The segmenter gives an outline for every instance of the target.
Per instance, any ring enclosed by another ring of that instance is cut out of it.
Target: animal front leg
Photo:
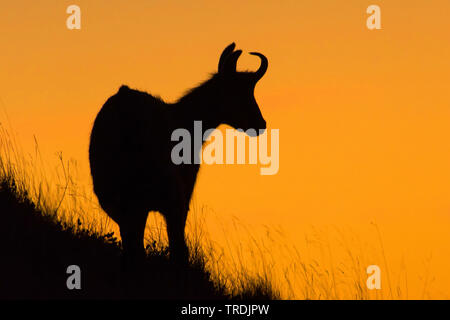
[[[124,212],[124,218],[120,225],[120,233],[122,238],[123,254],[123,265],[125,272],[138,267],[143,264],[145,256],[145,251],[143,241],[147,217],[147,213],[144,211],[138,211],[127,208],[127,212]]]

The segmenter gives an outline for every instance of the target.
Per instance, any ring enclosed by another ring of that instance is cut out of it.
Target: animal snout
[[[263,120],[250,126],[248,128],[245,132],[251,137],[254,137],[259,136],[259,135],[264,133],[266,129],[266,122],[267,121]],[[242,129],[238,129],[238,131],[243,132],[245,131]]]
[[[260,123],[256,129],[257,129],[257,134],[259,135],[264,133],[267,128],[267,125],[265,120],[263,119]]]
[[[262,120],[261,124],[260,129],[266,130],[267,126],[267,124],[265,120]]]

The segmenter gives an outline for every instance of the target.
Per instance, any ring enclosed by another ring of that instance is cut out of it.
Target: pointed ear
[[[218,71],[219,73],[223,72],[223,69],[225,65],[225,63],[227,59],[233,52],[235,47],[235,43],[233,42],[224,49],[221,55],[219,60]]]
[[[236,73],[237,61],[241,54],[242,54],[242,50],[238,50],[234,52],[227,58],[227,59],[225,63],[223,72],[226,74],[231,74]]]

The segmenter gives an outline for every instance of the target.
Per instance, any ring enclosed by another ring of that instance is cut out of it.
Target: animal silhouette
[[[145,251],[143,244],[144,232],[149,211],[159,211],[164,217],[166,222],[170,253],[172,257],[186,261],[188,253],[185,237],[185,226],[190,202],[200,164],[174,164],[171,159],[171,150],[176,143],[171,141],[171,135],[174,130],[180,128],[187,129],[194,137],[194,121],[201,121],[204,130],[226,124],[238,129],[266,129],[266,124],[254,96],[255,85],[264,75],[268,67],[268,59],[263,55],[254,51],[250,54],[258,56],[262,63],[256,72],[237,72],[236,65],[242,50],[235,51],[235,44],[233,43],[224,49],[219,61],[218,72],[211,75],[209,79],[183,96],[176,103],[166,103],[158,97],[122,86],[119,91],[107,100],[96,117],[90,137],[89,157],[94,190],[104,211],[119,225],[125,261],[136,263],[136,259],[143,258]],[[191,155],[201,152],[201,147],[192,145]]]

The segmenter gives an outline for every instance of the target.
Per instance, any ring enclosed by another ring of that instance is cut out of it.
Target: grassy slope
[[[233,297],[228,296],[223,286],[211,280],[210,275],[205,269],[202,257],[194,258],[188,266],[178,267],[172,263],[165,251],[149,250],[143,273],[139,278],[139,286],[125,285],[129,290],[123,290],[124,281],[120,271],[120,261],[121,253],[120,244],[110,235],[103,236],[71,226],[64,225],[53,216],[41,213],[23,192],[18,191],[12,179],[0,178],[0,298],[4,299],[29,298],[33,299],[60,298],[146,298],[169,299],[213,299],[236,298],[271,298],[271,293],[265,293],[268,288],[258,288],[257,284],[249,284],[250,289]],[[73,264],[80,266],[82,278],[82,290],[68,290],[66,286],[67,277],[66,268]]]

